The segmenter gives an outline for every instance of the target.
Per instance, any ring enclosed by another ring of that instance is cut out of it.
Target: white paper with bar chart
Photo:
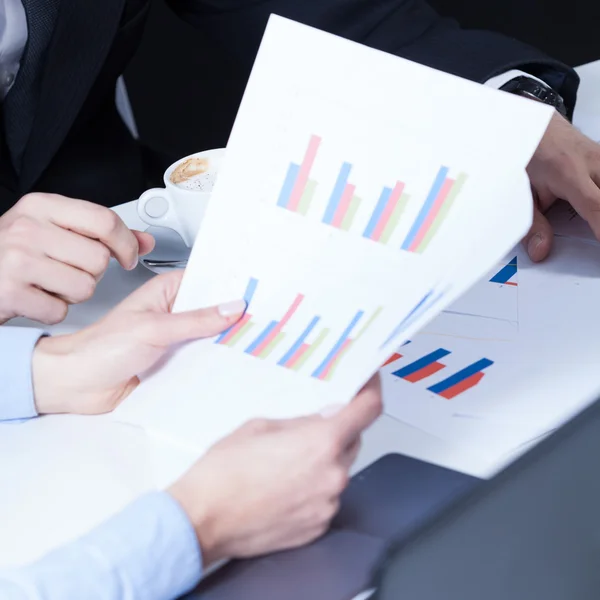
[[[174,309],[181,311],[245,297],[249,308],[240,322],[217,338],[195,342],[178,349],[162,366],[144,377],[142,384],[114,415],[197,453],[251,417],[288,418],[348,401],[398,346],[492,268],[527,231],[531,221],[531,201],[524,170],[552,115],[549,108],[392,56],[279,17],[271,17],[232,132],[221,171]]]

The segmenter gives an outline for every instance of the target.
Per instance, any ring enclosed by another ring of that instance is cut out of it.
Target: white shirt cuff
[[[2,391],[0,395],[0,421],[27,419],[37,416],[34,398],[32,375],[32,357],[34,349],[39,339],[46,334],[42,330],[22,327],[0,326],[0,353],[2,357],[0,364],[0,380],[2,384]]]

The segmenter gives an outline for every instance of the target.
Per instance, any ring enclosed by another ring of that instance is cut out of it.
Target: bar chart
[[[340,329],[342,334],[336,335],[333,327],[324,326],[321,315],[316,315],[308,319],[298,330],[298,322],[294,324],[295,335],[289,335],[287,328],[293,319],[301,323],[298,311],[305,300],[305,296],[299,292],[279,319],[273,319],[260,326],[253,313],[253,302],[259,281],[251,277],[243,294],[248,306],[246,313],[238,323],[215,339],[216,344],[239,349],[246,354],[262,360],[275,356],[276,365],[299,373],[313,357],[321,355],[318,365],[311,371],[307,371],[305,375],[324,381],[331,381],[338,366],[351,347],[366,333],[383,310],[380,306],[369,315],[363,310],[358,310],[347,325]]]
[[[471,389],[481,382],[484,376],[483,370],[494,364],[491,360],[485,358],[479,360],[444,380],[428,388],[428,390],[449,400],[454,398],[466,391]]]
[[[394,372],[394,375],[412,383],[418,382],[436,373],[445,368],[445,365],[438,361],[451,353],[449,351],[441,348],[433,352]]]
[[[518,270],[517,256],[515,256],[492,277],[488,282],[516,287],[519,283],[516,281]]]
[[[406,184],[400,180],[391,186],[384,186],[374,205],[364,201],[357,193],[356,185],[351,182],[353,163],[343,161],[332,189],[328,194],[325,210],[319,216],[322,223],[347,232],[353,231],[357,215],[363,206],[370,211],[366,226],[356,231],[362,237],[381,244],[388,244],[397,230],[405,213],[411,197],[406,191]],[[443,225],[468,177],[462,172],[456,178],[449,177],[449,167],[441,166],[435,177],[432,185],[423,202],[400,247],[405,252],[424,253]],[[307,217],[319,187],[318,182],[310,177],[323,139],[312,134],[301,163],[290,162],[276,206]]]
[[[486,358],[482,358],[427,388],[427,390],[445,399],[450,400],[471,389],[478,385],[484,379],[484,370],[493,365],[493,361]],[[450,355],[451,351],[444,348],[439,348],[391,372],[391,375],[413,384],[421,382],[443,371],[449,367],[441,360]],[[404,358],[402,354],[396,353],[382,366],[392,365]]]

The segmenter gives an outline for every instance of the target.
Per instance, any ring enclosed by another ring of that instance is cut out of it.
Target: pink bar
[[[356,188],[353,184],[346,184],[344,191],[337,209],[331,224],[333,227],[340,228],[342,224],[344,218],[349,207]]]
[[[327,367],[319,377],[320,380],[326,380],[333,367],[336,363],[353,341],[352,339],[347,339],[337,353],[331,360]]]
[[[371,237],[371,240],[378,241],[383,233],[400,198],[405,186],[405,184],[401,182],[397,182],[378,223]]]
[[[289,359],[285,365],[286,368],[293,368],[294,366],[300,359],[304,354],[311,346],[308,344],[302,344],[293,356]]]
[[[236,335],[236,334],[251,318],[250,314],[246,313],[238,323],[230,329],[229,333],[218,343],[221,344],[225,344],[230,341],[232,337]]]
[[[282,319],[278,323],[277,325],[263,341],[252,353],[253,356],[259,356],[270,344],[277,336],[293,315],[305,297],[301,293],[296,298]]]
[[[426,219],[408,250],[411,252],[415,252],[434,222],[446,199],[455,182],[453,179],[447,178],[444,183],[435,202]]]
[[[310,140],[309,145],[307,150],[299,172],[287,206],[288,210],[292,211],[296,211],[297,209],[303,194],[309,177],[310,172],[314,163],[319,146],[322,141],[320,137],[313,135]]]

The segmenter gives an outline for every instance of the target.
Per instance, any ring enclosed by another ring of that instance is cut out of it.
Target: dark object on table
[[[412,599],[485,600],[596,600],[600,595],[600,479],[598,475],[598,458],[600,454],[600,400],[490,481],[482,484],[469,496],[399,543],[390,554],[381,571],[376,600]]]

